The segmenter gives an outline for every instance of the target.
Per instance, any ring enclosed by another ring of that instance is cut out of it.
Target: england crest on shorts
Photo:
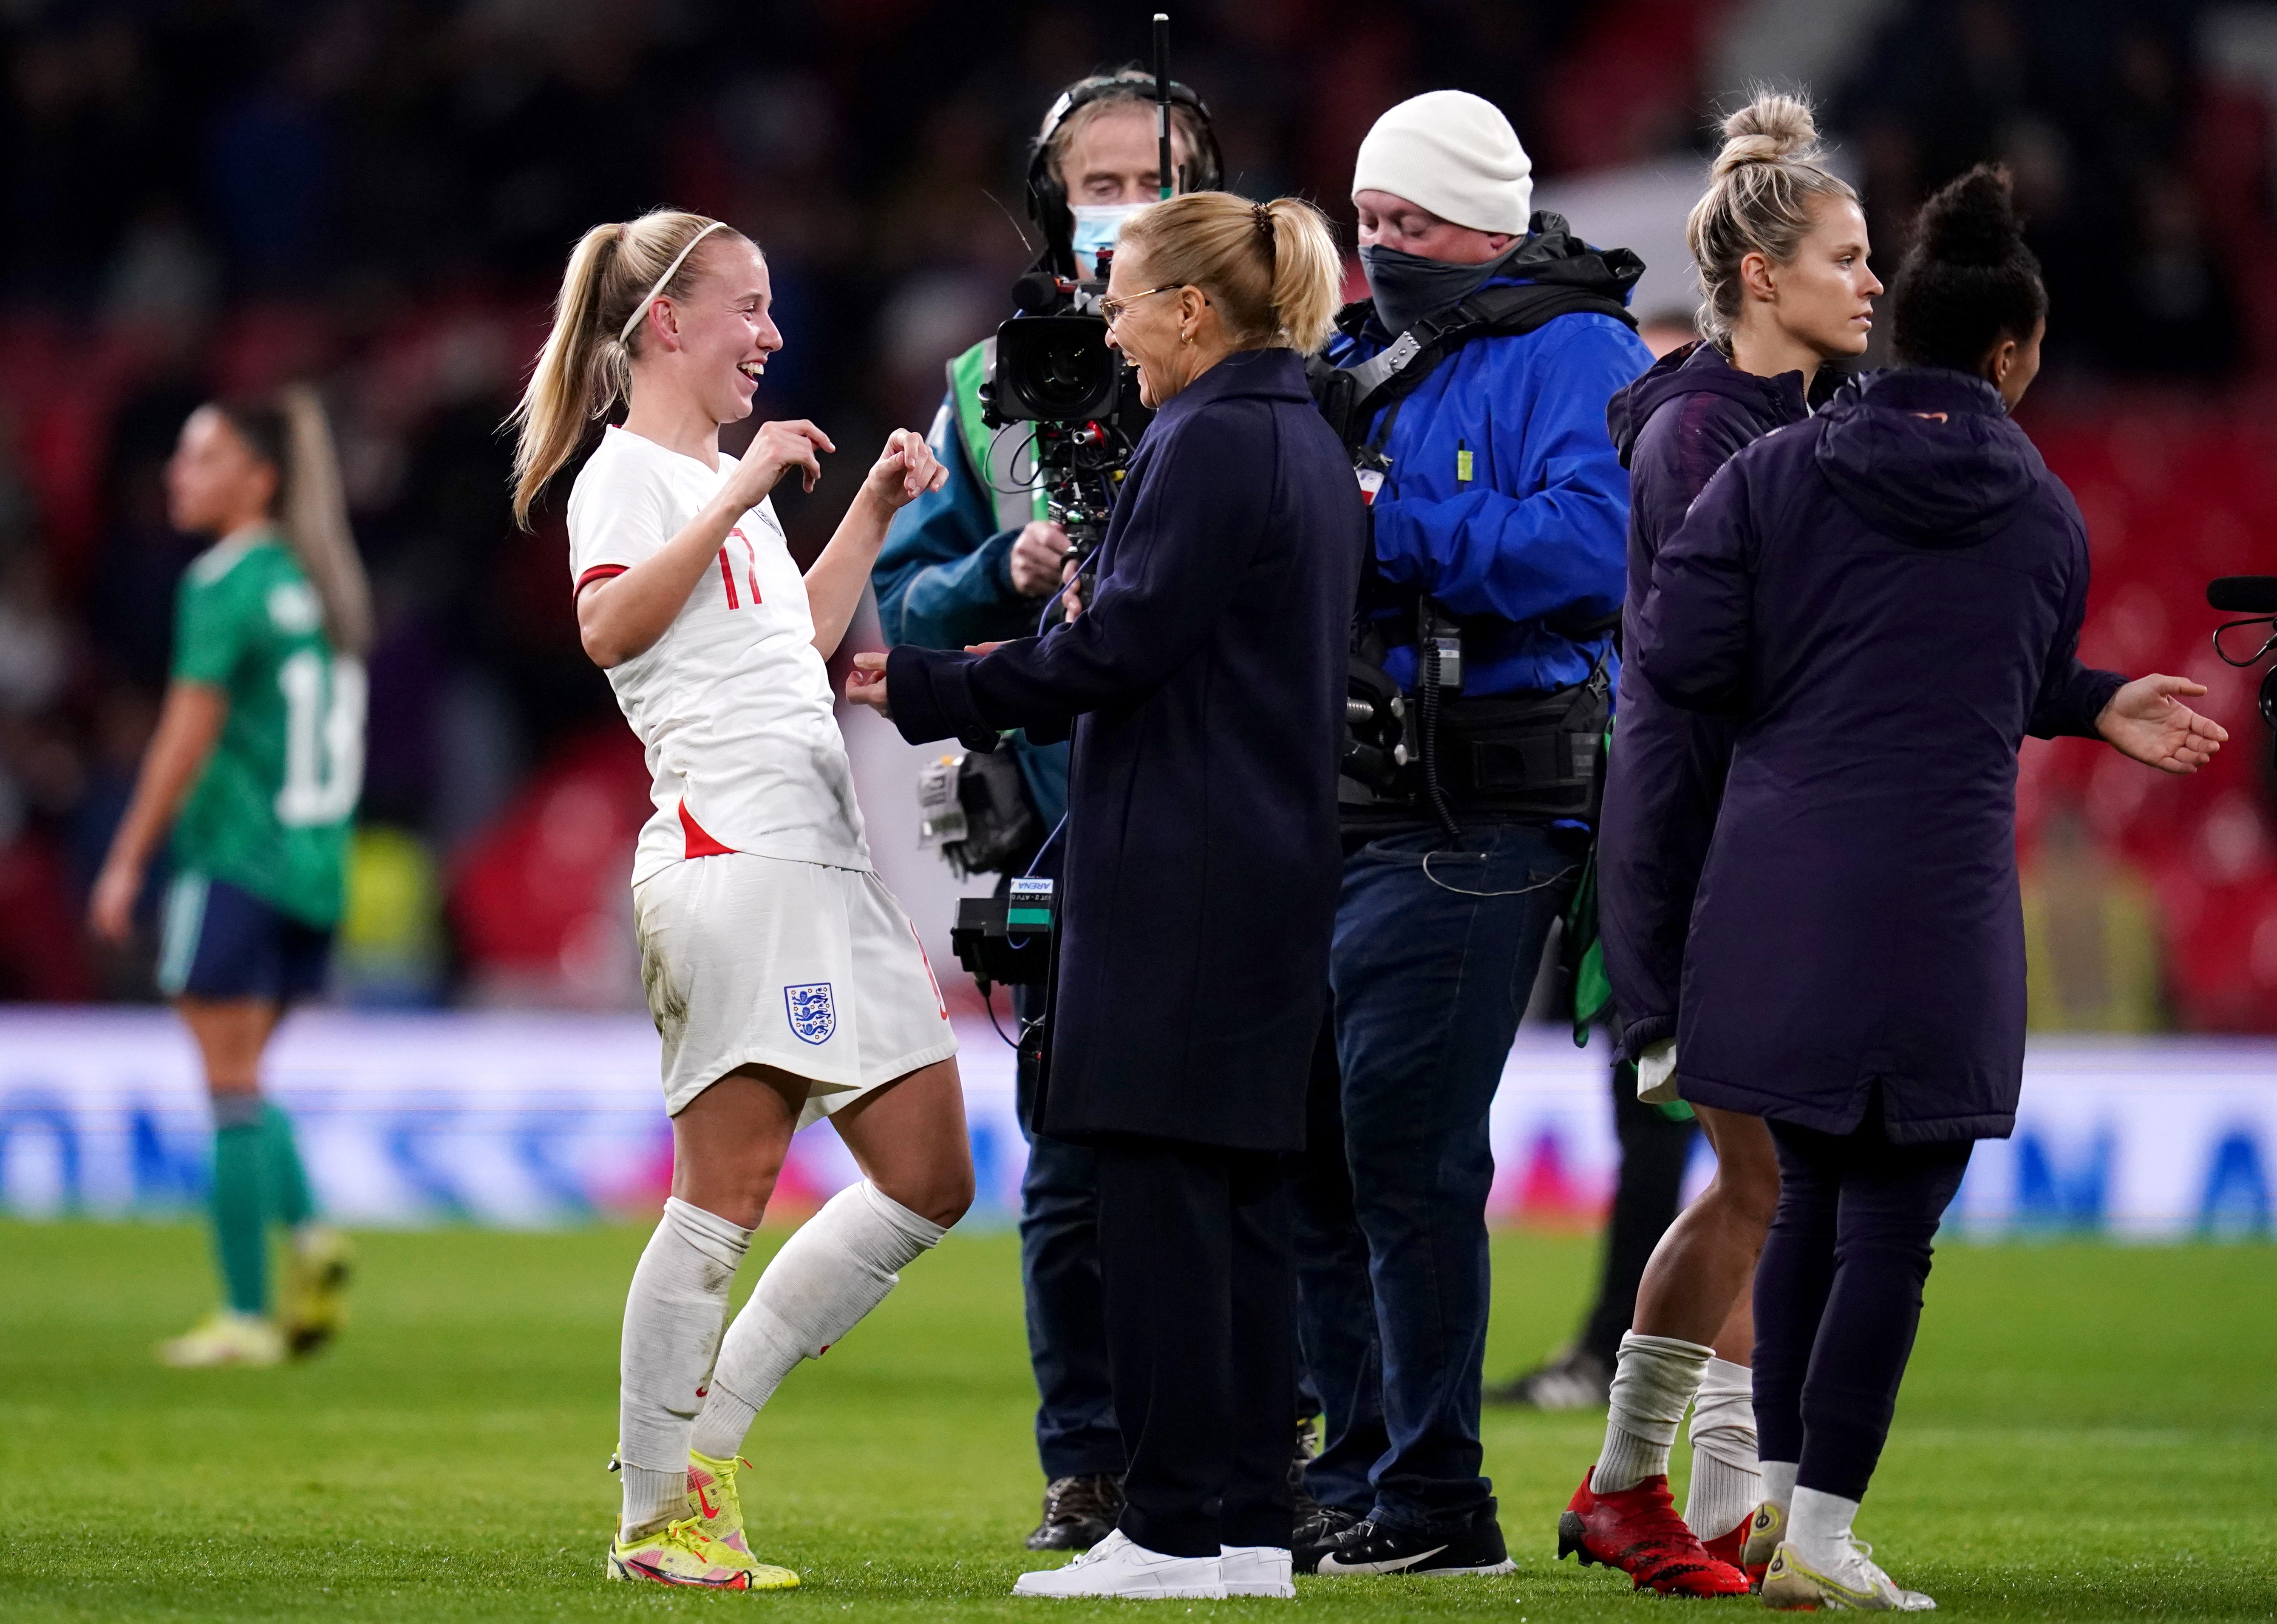
[[[835,1033],[835,1014],[831,983],[822,982],[787,987],[784,993],[789,1025],[796,1037],[811,1046],[824,1044]]]

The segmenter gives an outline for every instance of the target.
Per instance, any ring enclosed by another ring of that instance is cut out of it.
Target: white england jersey
[[[768,499],[744,514],[675,618],[651,649],[606,672],[621,709],[645,750],[655,812],[640,834],[632,881],[636,886],[674,863],[721,850],[864,870],[872,867],[825,661],[812,645],[814,631],[803,579]],[[574,589],[628,569],[658,552],[713,498],[737,462],[722,453],[718,469],[612,425],[575,481],[567,511]]]

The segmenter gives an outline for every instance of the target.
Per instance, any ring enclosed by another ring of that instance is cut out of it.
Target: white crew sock
[[[703,1401],[706,1376],[720,1343],[735,1273],[749,1246],[750,1231],[672,1197],[636,1268],[628,1300],[621,1346],[619,1452],[622,1478],[621,1537],[636,1538],[684,1513],[690,1426]]]
[[[1711,1348],[1675,1338],[1641,1335],[1632,1330],[1622,1337],[1611,1387],[1606,1438],[1590,1482],[1593,1491],[1603,1494],[1631,1489],[1648,1477],[1665,1474],[1674,1437],[1712,1355]]]
[[[1684,1520],[1703,1542],[1724,1536],[1751,1515],[1763,1498],[1761,1475],[1757,1468],[1750,1368],[1712,1356],[1707,1363],[1689,1425],[1694,1460]]]
[[[736,1454],[754,1418],[788,1373],[802,1360],[819,1357],[880,1302],[898,1282],[898,1269],[936,1244],[946,1230],[906,1208],[864,1180],[839,1192],[787,1241],[768,1265],[722,1341],[708,1397],[691,1436],[694,1451],[720,1460]]]
[[[1803,1487],[1795,1488],[1784,1537],[1809,1566],[1822,1572],[1837,1569],[1847,1561],[1851,1550],[1852,1527],[1861,1503]]]
[[[1758,1468],[1762,1482],[1762,1498],[1776,1505],[1784,1512],[1790,1510],[1795,1492],[1799,1463],[1759,1460]]]

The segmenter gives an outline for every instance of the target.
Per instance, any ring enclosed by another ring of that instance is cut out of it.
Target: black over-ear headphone
[[[1157,84],[1153,74],[1133,71],[1089,77],[1066,88],[1054,103],[1031,148],[1027,178],[1027,207],[1030,217],[1043,232],[1047,247],[1042,264],[1055,274],[1071,278],[1077,273],[1071,245],[1073,224],[1064,184],[1052,170],[1052,139],[1075,110],[1105,96],[1146,109],[1156,105]],[[1219,189],[1222,183],[1222,161],[1207,107],[1192,88],[1173,80],[1169,87],[1169,100],[1193,114],[1199,137],[1179,169],[1177,192]]]

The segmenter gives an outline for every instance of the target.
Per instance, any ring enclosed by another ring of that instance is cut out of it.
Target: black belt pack
[[[1363,705],[1358,674],[1364,669],[1390,685],[1367,662],[1354,660],[1353,712],[1374,708],[1377,721],[1349,734],[1339,797],[1341,819],[1350,832],[1432,819],[1424,789],[1422,751],[1433,751],[1441,794],[1453,814],[1595,822],[1602,804],[1605,739],[1611,712],[1611,682],[1602,665],[1582,683],[1554,692],[1442,701],[1429,743],[1421,739],[1417,707]],[[1385,748],[1382,716],[1393,715],[1389,732],[1404,740],[1396,754]]]
[[[1610,696],[1601,671],[1589,682],[1553,694],[1458,699],[1445,704],[1438,721],[1438,774],[1443,789],[1458,813],[1536,817],[1595,822],[1602,799],[1604,738],[1610,716]]]

